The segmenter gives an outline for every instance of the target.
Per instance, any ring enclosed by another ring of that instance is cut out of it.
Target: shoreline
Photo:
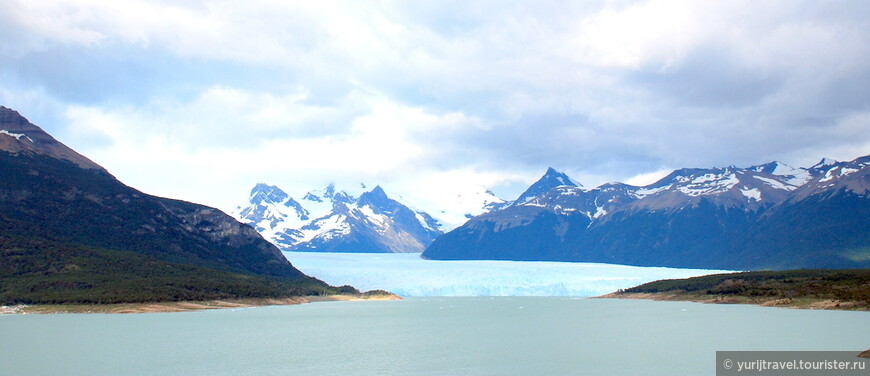
[[[629,293],[623,292],[613,292],[592,298],[596,299],[633,299],[663,301],[684,301],[708,304],[746,304],[764,307],[773,307],[797,309],[828,310],[870,311],[870,307],[858,302],[829,299],[803,297],[799,298],[783,298],[779,297],[759,298],[751,298],[740,296],[697,294],[682,292]]]
[[[349,301],[402,300],[398,295],[371,295],[367,296],[345,295],[308,296],[281,298],[257,298],[225,299],[202,301],[181,301],[105,304],[44,304],[4,306],[0,307],[0,315],[31,314],[68,314],[72,313],[85,314],[134,314],[157,313],[190,312],[221,309],[230,309],[303,304],[316,302]]]

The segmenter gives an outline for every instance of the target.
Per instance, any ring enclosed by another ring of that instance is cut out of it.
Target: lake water
[[[700,303],[546,297],[432,297],[396,301],[328,302],[300,305],[197,312],[126,315],[81,314],[0,316],[0,375],[480,375],[714,375],[716,350],[862,350],[870,348],[870,312],[859,312],[798,310],[736,305],[705,305]]]

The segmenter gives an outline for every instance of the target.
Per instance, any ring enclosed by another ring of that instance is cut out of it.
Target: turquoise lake
[[[863,350],[870,347],[870,312],[814,311],[735,305],[711,305],[695,303],[553,297],[429,297],[394,301],[326,302],[299,305],[178,313],[111,315],[98,314],[0,315],[1,338],[0,363],[3,375],[460,375],[714,375],[716,350]]]

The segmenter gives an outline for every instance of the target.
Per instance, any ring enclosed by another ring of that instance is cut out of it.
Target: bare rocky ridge
[[[49,239],[53,242],[64,242],[113,250],[135,252],[167,262],[184,264],[239,273],[285,278],[299,278],[305,276],[293,267],[276,247],[265,240],[253,229],[214,208],[187,202],[157,197],[145,194],[123,184],[98,165],[64,145],[11,109],[0,107],[0,195],[0,239]]]
[[[96,169],[105,171],[102,167],[58,141],[22,116],[16,111],[0,105],[0,149],[12,153],[33,153],[45,155],[58,159],[69,161],[80,167],[88,169]]]

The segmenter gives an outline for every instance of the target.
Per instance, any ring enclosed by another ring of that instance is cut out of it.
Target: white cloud
[[[122,181],[151,193],[210,203],[229,210],[253,183],[261,181],[281,182],[284,188],[313,189],[312,184],[367,182],[373,185],[385,179],[408,184],[404,175],[417,176],[421,169],[429,169],[425,159],[432,151],[425,141],[430,134],[477,126],[480,120],[460,113],[432,114],[420,108],[403,105],[376,93],[358,92],[346,99],[359,112],[350,115],[347,125],[332,132],[321,133],[307,128],[314,118],[329,116],[331,111],[340,112],[342,108],[325,108],[305,103],[304,89],[278,97],[226,87],[211,87],[189,102],[154,103],[141,107],[108,110],[96,107],[70,106],[65,113],[76,140],[97,137],[106,138],[108,144],[78,149],[117,175]],[[450,184],[456,181],[444,179],[441,184]]]
[[[696,12],[692,7],[693,1],[654,0],[645,2],[631,3],[617,3],[606,6],[598,12],[580,20],[572,47],[578,54],[578,60],[599,65],[629,68],[637,68],[651,61],[661,62],[666,67],[682,57],[702,36],[696,22],[703,22],[703,12]],[[706,3],[702,6],[708,7],[712,4]]]
[[[492,187],[511,183],[517,181],[527,182],[528,176],[512,173],[482,171],[469,166],[461,168],[446,170],[440,170],[428,169],[417,174],[395,181],[395,186],[388,187],[402,197],[403,201],[409,205],[426,211],[440,220],[446,230],[457,227],[467,221],[466,214],[481,214],[477,210],[482,208],[483,200],[488,197],[484,192]]]
[[[626,179],[624,183],[631,185],[643,187],[649,185],[658,181],[672,172],[675,169],[660,169],[660,170],[644,173],[638,174],[627,179]]]

